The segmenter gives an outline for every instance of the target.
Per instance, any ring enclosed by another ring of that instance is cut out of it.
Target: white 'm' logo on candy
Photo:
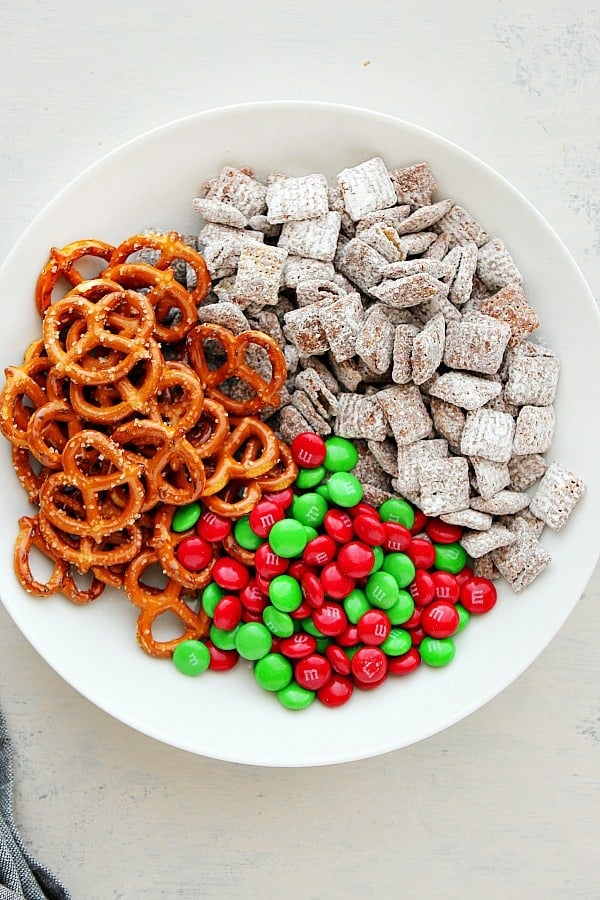
[[[297,457],[299,462],[306,463],[310,463],[312,459],[312,454],[308,451],[303,449],[299,449],[297,453]]]
[[[308,669],[304,671],[304,679],[309,682],[319,681],[319,674],[317,669],[312,669]]]

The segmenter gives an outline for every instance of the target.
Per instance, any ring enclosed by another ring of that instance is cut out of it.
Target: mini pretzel
[[[207,636],[209,628],[209,619],[202,608],[196,613],[181,598],[184,588],[181,583],[169,578],[166,586],[161,589],[143,583],[142,578],[147,569],[159,561],[156,552],[147,550],[136,558],[127,568],[124,583],[126,592],[131,602],[141,610],[137,623],[137,640],[142,649],[151,656],[166,658],[171,657],[176,646],[184,640],[201,639]],[[184,627],[184,632],[180,637],[165,641],[159,641],[153,636],[152,627],[157,618],[165,612],[170,612],[178,618]]]
[[[258,485],[263,492],[271,492],[283,490],[292,484],[295,480],[298,473],[298,467],[293,458],[289,446],[282,441],[278,441],[279,453],[278,460],[273,467],[264,475],[256,479]]]
[[[11,446],[11,454],[13,467],[20,483],[26,492],[30,503],[37,505],[39,502],[39,492],[44,481],[51,471],[43,467],[38,471],[34,465],[34,461],[28,447]]]
[[[151,235],[134,235],[122,243],[112,252],[109,262],[109,268],[125,263],[131,255],[145,249],[151,249],[159,251],[159,255],[153,265],[156,269],[165,270],[176,260],[184,260],[193,270],[196,276],[196,287],[189,292],[194,304],[198,305],[205,300],[209,292],[211,284],[210,276],[203,257],[183,242],[177,232],[171,232],[166,235],[157,234]]]
[[[256,480],[237,479],[229,482],[227,486],[218,493],[210,496],[203,496],[203,503],[210,511],[222,517],[236,519],[249,514],[262,497],[262,491]]]
[[[67,375],[76,384],[91,385],[113,383],[128,374],[137,362],[149,358],[151,337],[154,327],[154,315],[151,304],[140,294],[130,291],[117,291],[103,296],[98,302],[92,303],[83,297],[70,296],[52,305],[46,313],[43,324],[43,336],[48,355],[55,364],[57,372]],[[75,329],[75,339],[67,340],[64,347],[61,334],[65,326],[71,326],[81,320],[81,324]],[[98,351],[105,353],[112,351],[118,354],[118,362],[109,361],[109,365],[104,365],[98,355]]]
[[[37,408],[29,419],[27,432],[29,446],[34,456],[48,469],[60,469],[62,464],[61,454],[68,439],[83,428],[83,424],[66,401],[52,400]],[[60,422],[66,425],[67,435],[56,424]]]
[[[128,526],[120,532],[111,534],[98,543],[89,537],[81,537],[62,531],[54,526],[42,512],[39,518],[40,531],[47,546],[57,557],[75,565],[82,574],[97,566],[110,567],[128,563],[139,554],[142,548],[142,531],[137,525]]]
[[[29,419],[35,409],[43,406],[46,401],[46,396],[43,390],[27,373],[23,368],[10,366],[5,369],[6,380],[0,392],[0,429],[5,438],[17,447],[28,448],[28,442],[27,431]]]
[[[81,283],[85,278],[76,267],[75,263],[84,258],[89,256],[108,261],[114,250],[113,245],[97,240],[80,240],[71,243],[60,249],[52,248],[50,252],[50,258],[39,275],[36,287],[35,300],[39,312],[42,318],[52,303],[52,293],[60,278],[65,278],[72,287]]]
[[[259,419],[250,417],[229,419],[234,427],[214,458],[214,472],[207,480],[203,496],[209,496],[217,493],[225,487],[229,481],[236,479],[251,480],[264,475],[272,469],[279,457],[279,441],[271,428]],[[239,461],[237,457],[251,441],[252,452]]]
[[[14,549],[14,562],[15,572],[24,589],[29,593],[40,597],[47,596],[62,590],[68,568],[68,563],[54,553],[47,545],[40,532],[38,515],[34,517],[24,516],[19,519],[19,530]],[[35,579],[31,571],[29,559],[32,547],[37,548],[40,552],[51,560],[53,564],[53,570],[49,579],[44,584]]]
[[[262,407],[279,404],[279,392],[285,384],[286,374],[286,366],[282,351],[272,337],[264,333],[250,330],[235,335],[224,327],[213,323],[205,323],[195,327],[188,337],[188,351],[191,364],[198,374],[203,385],[208,394],[219,401],[228,411],[238,415],[248,415],[258,412]],[[267,380],[254,370],[244,359],[249,346],[261,346],[268,355],[272,369],[271,379]],[[240,401],[233,399],[220,388],[229,379],[233,377],[248,384],[254,392],[253,398]],[[211,369],[206,356],[204,342],[210,340],[217,341],[226,353],[226,361],[216,369]]]
[[[40,492],[40,508],[45,518],[53,525],[64,532],[99,541],[107,535],[118,532],[134,523],[144,502],[144,489],[140,479],[140,465],[109,438],[99,432],[86,429],[75,434],[66,444],[62,454],[63,470],[50,475],[45,481]],[[100,496],[122,484],[128,487],[128,503],[121,509],[107,510]],[[60,500],[65,491],[76,489],[82,501],[81,517],[73,517]]]
[[[146,298],[154,308],[156,319],[155,336],[159,341],[171,343],[184,339],[197,320],[197,312],[195,303],[190,293],[175,280],[173,270],[169,268],[164,270],[142,263],[125,263],[112,266],[103,271],[102,276],[118,283],[121,287],[137,291],[145,291]],[[174,319],[169,323],[170,318]]]

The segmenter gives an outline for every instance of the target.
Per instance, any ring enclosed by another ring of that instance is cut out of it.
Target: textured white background
[[[76,900],[123,898],[339,898],[419,896],[426,898],[598,898],[600,708],[599,704],[600,580],[598,571],[570,620],[541,658],[508,690],[470,718],[421,744],[374,760],[324,769],[267,771],[205,760],[159,745],[107,717],[63,683],[32,650],[0,608],[0,700],[6,713],[16,749],[16,817],[28,846],[67,881]],[[0,3],[1,188],[0,255],[1,260],[37,211],[75,174],[127,139],[170,119],[211,107],[257,99],[319,99],[359,105],[394,114],[441,133],[481,157],[519,187],[558,230],[598,296],[600,287],[598,186],[600,16],[596,5],[584,0],[524,0],[405,3],[310,0],[157,3],[27,0],[19,4]],[[4,298],[4,309],[17,308],[18,298]]]

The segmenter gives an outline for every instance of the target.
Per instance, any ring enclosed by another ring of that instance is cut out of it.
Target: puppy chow
[[[474,475],[475,486],[481,498],[488,499],[492,497],[510,484],[510,475],[507,463],[496,462],[480,457],[473,456],[469,458],[473,469]]]
[[[328,419],[333,416],[337,415],[339,406],[338,399],[315,368],[309,367],[299,372],[295,378],[294,385],[296,389],[303,390],[309,398],[316,412],[324,418]]]
[[[292,405],[284,406],[279,412],[278,417],[278,430],[282,440],[290,445],[296,436],[304,432],[312,430],[308,422],[300,412]]]
[[[432,439],[418,441],[397,448],[396,461],[396,473],[395,478],[398,489],[403,493],[418,493],[420,489],[418,470],[419,465],[426,467],[429,460],[443,459],[448,457],[448,442],[442,439]]]
[[[506,284],[498,291],[490,296],[481,298],[479,302],[479,310],[484,313],[507,323],[511,330],[510,347],[515,346],[529,334],[539,327],[540,321],[535,311],[528,301],[520,282]]]
[[[453,204],[452,200],[447,199],[435,203],[426,205],[417,209],[406,218],[397,226],[397,230],[400,235],[416,233],[428,229],[446,214],[451,209]]]
[[[376,304],[367,311],[365,320],[358,335],[355,348],[356,352],[372,371],[381,374],[386,373],[391,366],[395,329],[382,305]]]
[[[397,477],[398,473],[398,450],[394,440],[387,438],[382,441],[374,440],[368,440],[368,446],[370,451],[381,467],[386,473],[393,477]]]
[[[445,365],[453,369],[463,369],[484,374],[493,374],[497,372],[503,360],[504,352],[511,334],[509,326],[489,316],[476,313],[472,313],[460,320],[448,323],[444,356]]]
[[[248,226],[251,230],[262,233],[264,237],[273,238],[278,237],[281,231],[281,224],[270,224],[267,217],[265,214],[252,216],[248,220]]]
[[[458,306],[463,305],[468,301],[471,295],[477,262],[477,246],[474,242],[470,241],[462,246],[459,260],[455,276],[451,283],[449,294],[449,299]]]
[[[384,441],[387,433],[386,421],[383,411],[377,400],[377,395],[368,396],[359,394],[344,393],[340,394],[338,412],[335,424],[335,433],[345,438],[362,438],[366,440]]]
[[[436,372],[441,362],[443,356],[445,333],[445,319],[441,313],[428,321],[425,327],[413,338],[411,358],[412,379],[415,384],[424,385]]]
[[[447,232],[443,232],[438,234],[434,242],[432,242],[423,255],[423,258],[427,258],[443,261],[451,247],[451,237]]]
[[[459,205],[454,205],[447,214],[442,217],[436,224],[436,228],[439,232],[448,234],[452,243],[462,245],[473,241],[479,248],[489,240],[489,236],[474,217]]]
[[[329,354],[328,360],[331,370],[339,383],[342,386],[348,391],[352,393],[356,391],[362,380],[362,373],[358,365],[358,361],[356,358],[340,361],[336,360],[332,354]]]
[[[530,504],[530,499],[527,494],[521,492],[509,490],[501,490],[489,498],[477,497],[471,499],[471,508],[475,510],[497,516],[512,515],[526,508]]]
[[[516,456],[523,455],[542,454],[548,451],[551,445],[555,427],[555,415],[553,406],[538,407],[534,406],[522,406],[517,418],[512,452]]]
[[[383,223],[397,230],[400,223],[406,219],[410,212],[410,207],[407,205],[394,206],[386,209],[376,210],[366,215],[356,223],[356,231],[358,235],[364,230],[377,223]]]
[[[483,556],[496,550],[501,547],[505,547],[515,543],[516,539],[515,535],[505,527],[496,523],[485,531],[469,531],[464,533],[460,540],[460,543],[469,555],[474,559]],[[495,557],[493,557],[495,563]]]
[[[558,358],[552,351],[528,341],[524,341],[510,352],[508,360],[508,378],[505,390],[506,400],[517,405],[526,405],[545,406],[553,403],[558,383],[560,371],[560,362]]]
[[[255,242],[260,243],[264,243],[264,235],[260,232],[237,228],[230,226],[212,222],[206,222],[201,229],[197,237],[199,247],[207,248],[212,245],[218,245],[223,244],[228,238],[238,250],[239,253],[243,247]]]
[[[291,254],[315,259],[325,262],[331,262],[335,257],[341,221],[339,212],[331,211],[320,217],[311,219],[287,221],[283,226],[278,242],[278,246],[285,249]]]
[[[250,324],[246,316],[238,304],[228,301],[208,304],[203,304],[198,307],[198,322],[216,324],[225,327],[237,335],[245,331],[250,330]]]
[[[490,400],[501,392],[502,387],[500,383],[463,372],[453,371],[442,374],[431,387],[429,391],[431,395],[470,411],[482,407]]]
[[[245,228],[248,223],[247,217],[238,209],[234,206],[215,199],[199,198],[194,198],[193,203],[194,210],[200,214],[207,222],[211,222],[238,228]]]
[[[356,341],[364,320],[364,311],[359,293],[353,292],[325,305],[319,305],[318,314],[320,322],[327,339],[331,353],[337,360],[342,361],[352,358],[356,353]]]
[[[290,310],[284,314],[284,333],[296,346],[301,357],[308,357],[314,355],[320,355],[328,350],[329,344],[326,333],[320,321],[318,306],[315,304]]]
[[[420,507],[427,516],[437,516],[466,508],[469,504],[469,484],[468,463],[466,459],[461,457],[450,457],[446,459],[429,459],[424,463],[417,463],[417,474],[420,496]]]
[[[235,285],[235,300],[242,306],[252,303],[263,305],[272,305],[277,304],[282,270],[288,251],[267,245],[254,243],[245,247],[241,250]]]
[[[367,292],[382,279],[384,270],[388,262],[385,258],[373,248],[358,238],[354,238],[339,246],[334,262],[336,266],[349,280],[363,291]]]
[[[481,246],[478,253],[477,272],[478,276],[489,289],[498,291],[507,285],[516,283],[521,284],[523,280],[522,276],[502,240],[495,238]]]
[[[509,584],[515,593],[521,593],[547,566],[551,560],[549,553],[539,542],[534,532],[529,526],[525,520],[516,516],[511,529],[515,539],[512,544],[495,549],[492,553],[492,559],[499,572]]]
[[[299,282],[296,289],[296,302],[298,307],[302,307],[318,303],[321,306],[326,305],[347,296],[347,292],[342,287],[332,280],[310,279],[312,280],[304,280]]]
[[[513,438],[515,431],[515,424],[512,416],[505,413],[487,409],[478,409],[467,413],[466,421],[461,440],[461,451],[464,455],[482,457],[494,462],[507,463],[513,453]]]
[[[530,454],[532,455],[513,456],[508,464],[510,476],[510,484],[513,489],[519,491],[524,491],[538,481],[543,475],[547,468],[547,464],[543,456],[539,454]]]
[[[304,176],[274,179],[268,186],[266,192],[267,216],[269,223],[273,224],[317,218],[325,216],[329,209],[329,199],[327,179],[321,174],[313,174]]]
[[[210,198],[235,207],[248,219],[253,216],[263,214],[266,209],[266,187],[250,175],[249,171],[226,166],[222,170],[218,177],[210,183],[210,189],[206,196]]]
[[[423,258],[417,258],[415,259],[407,260],[391,263],[387,266],[383,274],[385,279],[394,278],[403,278],[417,274],[426,274],[431,276],[436,279],[444,279],[449,273],[449,267],[442,260]]]
[[[346,210],[353,220],[357,221],[373,211],[395,206],[397,202],[396,191],[384,162],[380,157],[375,157],[356,166],[342,170],[337,177],[338,183],[341,189]]]
[[[369,292],[387,305],[399,308],[412,307],[438,296],[447,294],[448,287],[438,279],[426,273],[421,272],[401,278],[387,279],[376,286],[372,287]]]
[[[441,520],[449,524],[465,527],[470,530],[482,531],[488,530],[491,526],[493,521],[492,515],[488,513],[478,511],[472,508],[466,509],[442,515]]]
[[[419,440],[428,436],[432,429],[432,422],[426,408],[418,387],[412,384],[398,385],[379,391],[376,396],[390,426],[393,436],[399,446]]]
[[[472,561],[471,567],[475,576],[477,577],[486,578],[489,580],[498,580],[501,576],[493,561],[492,553],[488,553]]]
[[[537,491],[530,505],[530,512],[554,530],[559,530],[565,525],[578,501],[584,496],[585,488],[583,481],[574,473],[559,462],[552,462],[540,481]]]
[[[412,380],[412,350],[414,337],[418,334],[419,330],[416,326],[409,324],[398,324],[395,329],[392,359],[393,365],[391,377],[393,382],[399,384],[405,384]]]
[[[309,426],[309,429],[323,436],[330,434],[332,429],[327,419],[321,415],[316,409],[309,396],[305,391],[299,389],[292,392],[291,397],[291,403],[307,422]]]
[[[433,193],[437,190],[437,185],[430,168],[426,161],[409,167],[395,169],[392,173],[392,179],[395,187],[398,203],[407,204],[415,208],[430,204]]]
[[[411,256],[419,256],[436,240],[436,236],[435,232],[426,231],[413,234],[402,235],[398,239],[398,244],[404,257]]]
[[[359,235],[360,239],[372,247],[379,253],[390,263],[405,260],[406,254],[396,230],[389,225],[383,222],[378,222],[365,229],[360,230]]]
[[[358,460],[351,472],[364,484],[368,484],[379,489],[384,490],[389,492],[391,488],[391,479],[388,473],[385,472],[371,452],[366,441],[359,439],[355,441],[355,447],[358,453]]]
[[[448,441],[451,449],[456,454],[460,454],[460,443],[466,419],[466,414],[461,408],[431,395],[429,408],[433,421],[434,427],[436,434],[440,435]]]

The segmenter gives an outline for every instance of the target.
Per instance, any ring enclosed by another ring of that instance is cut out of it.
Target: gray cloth
[[[25,847],[13,819],[12,803],[13,797],[13,776],[11,743],[3,713],[0,707],[0,900],[68,900],[72,898],[68,891],[47,868],[35,860]]]

